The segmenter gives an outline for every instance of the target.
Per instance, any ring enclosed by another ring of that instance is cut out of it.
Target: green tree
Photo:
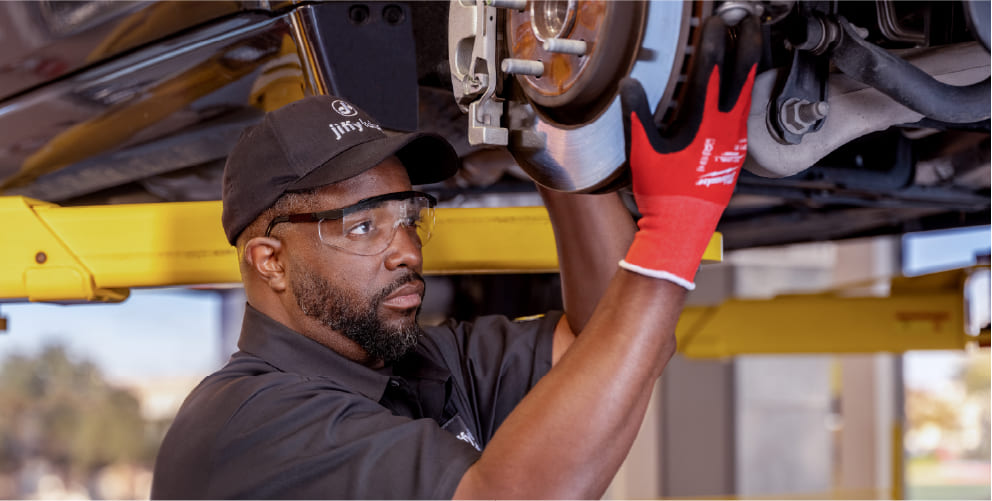
[[[62,346],[47,346],[36,358],[14,355],[7,358],[0,368],[0,409],[4,409],[5,418],[0,421],[0,471],[12,471],[29,458],[43,458],[83,478],[87,478],[100,468],[114,462],[152,462],[155,447],[149,445],[137,398],[126,390],[112,386],[105,379],[97,366],[86,360],[73,360]]]

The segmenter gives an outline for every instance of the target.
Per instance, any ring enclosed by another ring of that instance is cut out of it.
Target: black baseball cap
[[[222,198],[223,202],[222,223],[229,242],[234,245],[241,232],[285,193],[308,190],[342,181],[372,168],[395,154],[406,168],[412,184],[425,184],[441,181],[453,175],[459,167],[459,159],[454,149],[442,136],[431,133],[413,133],[387,135],[373,118],[353,104],[340,97],[320,95],[296,101],[266,114],[261,122],[245,129],[227,159],[223,176]]]

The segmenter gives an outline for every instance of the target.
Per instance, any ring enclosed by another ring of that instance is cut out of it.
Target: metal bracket
[[[302,6],[292,11],[290,18],[292,31],[311,90],[314,94],[332,94],[346,97],[376,118],[386,128],[410,132],[418,127],[418,94],[415,40],[410,6],[403,2],[369,2],[358,4],[347,2],[325,2]],[[381,84],[388,81],[388,92],[382,92]]]
[[[7,223],[10,238],[0,250],[0,257],[6,269],[0,276],[0,290],[5,298],[25,299],[31,301],[65,302],[90,301],[118,302],[128,298],[129,292],[127,288],[104,287],[97,281],[91,267],[79,257],[78,251],[65,241],[62,226],[46,217],[47,211],[58,206],[48,203],[22,197],[2,197],[0,201],[0,214]]]
[[[504,101],[496,97],[497,71],[496,51],[497,31],[496,26],[497,8],[486,5],[486,0],[477,0],[470,4],[460,0],[452,0],[449,11],[449,64],[451,68],[452,86],[455,98],[462,110],[468,112],[468,140],[471,145],[487,145],[506,146],[508,142],[508,130],[501,126]]]
[[[804,135],[819,130],[823,125],[829,109],[826,83],[829,75],[829,61],[822,53],[821,42],[830,38],[824,29],[817,29],[824,24],[817,16],[810,16],[807,22],[807,39],[794,47],[792,62],[787,76],[769,107],[767,115],[767,127],[772,136],[782,144],[800,144]]]

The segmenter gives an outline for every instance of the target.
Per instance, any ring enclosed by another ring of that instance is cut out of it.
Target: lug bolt
[[[585,41],[577,40],[554,38],[549,38],[544,41],[543,47],[545,51],[556,53],[561,53],[581,56],[587,53],[588,45]]]
[[[538,77],[542,75],[544,71],[544,65],[542,61],[507,58],[502,60],[501,64],[501,68],[504,73],[526,75]]]

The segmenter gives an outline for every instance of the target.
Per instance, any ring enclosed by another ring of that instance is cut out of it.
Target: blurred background
[[[522,317],[561,307],[559,278],[553,273],[466,275],[451,270],[555,270],[550,231],[542,211],[506,209],[541,204],[532,180],[563,191],[606,192],[626,186],[625,154],[616,84],[626,74],[640,79],[668,132],[676,132],[690,68],[704,51],[699,29],[709,17],[759,16],[763,47],[749,120],[748,159],[721,224],[723,262],[704,264],[678,328],[679,352],[658,382],[640,435],[607,498],[989,499],[989,250],[990,246],[989,1],[942,2],[796,0],[647,2],[536,0],[402,2],[29,0],[0,2],[0,215],[7,224],[0,263],[0,498],[137,499],[147,497],[156,449],[185,395],[235,350],[245,299],[239,287],[157,288],[166,285],[238,282],[233,251],[217,232],[222,166],[242,130],[270,111],[311,93],[346,96],[391,129],[436,131],[453,143],[464,165],[455,178],[426,187],[452,215],[478,206],[500,209],[440,231],[428,249],[447,249],[428,285],[421,321],[426,324],[493,313]],[[127,296],[120,304],[21,304],[16,301],[115,301]],[[885,62],[887,70],[865,76],[866,61]],[[563,44],[555,51],[535,42],[550,37]],[[504,265],[471,261],[479,251]],[[486,15],[496,29],[475,27]],[[966,86],[965,94],[932,84]],[[930,87],[923,99],[908,90]]]
[[[990,361],[988,342],[957,350],[885,350],[868,353],[830,353],[827,339],[823,353],[749,354],[715,358],[678,355],[659,382],[656,398],[635,448],[608,495],[614,498],[695,498],[988,499],[990,495]],[[0,310],[8,325],[0,340],[0,497],[8,499],[147,499],[157,446],[184,397],[200,379],[222,365],[235,349],[244,300],[241,289],[134,289],[130,298],[119,304],[3,304]],[[885,277],[894,273],[915,277],[970,266],[974,269],[964,291],[969,309],[967,330],[976,335],[989,326],[989,283],[987,267],[973,267],[988,254],[990,238],[988,226],[888,237],[730,251],[723,263],[704,265],[690,306],[728,287],[712,277],[734,276],[734,297],[773,298],[785,291],[808,293],[825,290],[844,279],[844,270],[855,266],[863,294],[885,297]],[[466,320],[496,311],[515,316],[561,307],[556,274],[430,277],[421,321],[432,324],[449,315]],[[863,271],[870,264],[877,276]]]

